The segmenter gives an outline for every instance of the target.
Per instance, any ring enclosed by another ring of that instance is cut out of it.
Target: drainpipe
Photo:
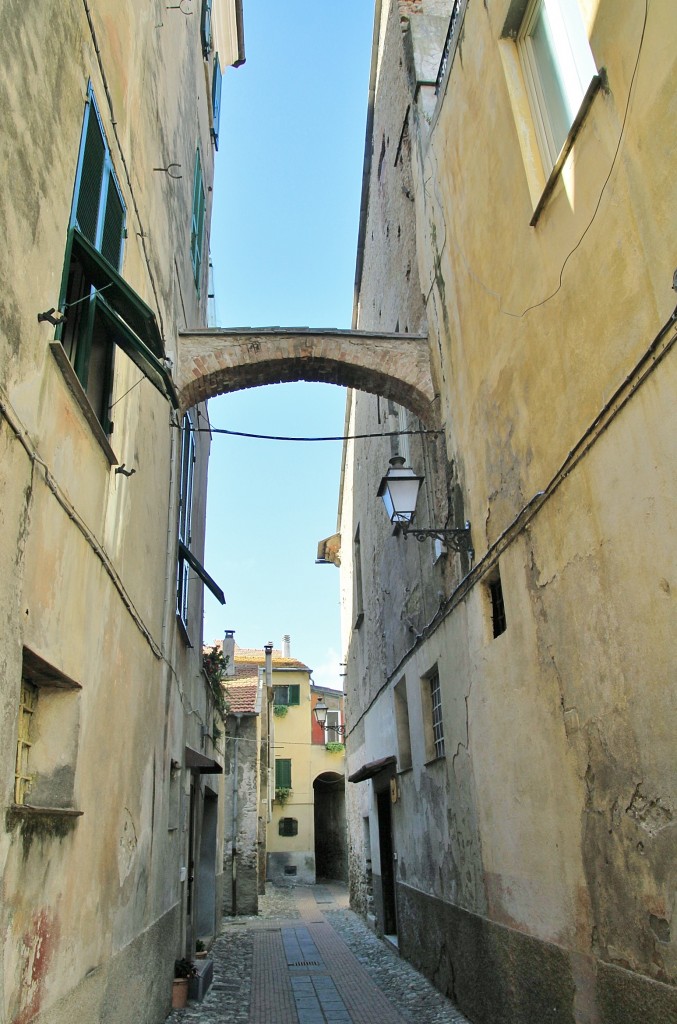
[[[268,746],[267,765],[268,775],[267,798],[267,820],[269,823],[272,819],[272,794],[274,790],[274,778],[271,774],[271,758],[274,748],[274,717],[271,711],[271,703],[268,696],[272,694],[272,655],[273,645],[271,641],[264,646],[265,658],[266,694],[266,710],[268,726]]]
[[[235,727],[233,761],[233,781],[232,814],[231,861],[231,912],[234,917],[237,912],[237,828],[238,802],[238,757],[240,714],[235,714]]]

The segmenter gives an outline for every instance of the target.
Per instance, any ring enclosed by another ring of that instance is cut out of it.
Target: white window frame
[[[550,56],[557,71],[557,83],[561,88],[567,122],[567,132],[571,130],[591,83],[597,72],[577,0],[529,0],[516,41],[534,119],[535,128],[544,169],[546,175],[553,169],[568,135],[561,139],[554,126],[555,113],[548,102],[543,69],[533,42],[533,36],[540,17],[546,18],[551,34]]]
[[[342,724],[340,710],[329,708],[326,713],[325,734],[325,744],[332,742],[342,742],[338,727]]]

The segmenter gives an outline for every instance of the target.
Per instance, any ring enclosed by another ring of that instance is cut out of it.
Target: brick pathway
[[[167,1024],[359,1024],[468,1024],[465,1017],[420,974],[370,931],[358,916],[348,909],[345,887],[331,882],[323,886],[284,888],[267,887],[266,896],[261,899],[259,917],[228,918],[210,953],[214,963],[214,982],[204,1001],[170,1013]]]

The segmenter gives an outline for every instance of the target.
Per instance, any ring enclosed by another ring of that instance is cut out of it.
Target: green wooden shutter
[[[218,52],[214,59],[212,87],[212,101],[213,123],[212,131],[215,148],[218,151],[222,83],[222,75]]]
[[[289,705],[300,705],[300,685],[295,684],[293,685],[289,685],[288,689],[289,691],[289,697],[288,701]]]
[[[115,270],[120,270],[125,221],[125,208],[123,204],[113,175],[109,172],[108,187],[101,245],[101,253],[111,264]]]
[[[212,0],[203,0],[202,6],[201,29],[201,39],[204,58],[208,57],[212,47]]]
[[[191,228],[191,257],[195,281],[199,294],[200,286],[205,215],[205,195],[199,149],[196,153],[194,179],[193,202]]]
[[[275,785],[276,789],[291,789],[291,759],[275,759]]]
[[[92,97],[87,108],[87,126],[79,178],[75,222],[80,231],[92,244],[96,244],[99,213],[105,162],[105,143]]]

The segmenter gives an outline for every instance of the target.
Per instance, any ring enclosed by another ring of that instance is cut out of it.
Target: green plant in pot
[[[181,1008],[185,1007],[187,1003],[189,982],[191,978],[197,976],[197,971],[193,963],[189,960],[184,958],[175,960],[174,973],[174,978],[172,988],[172,1008]]]

